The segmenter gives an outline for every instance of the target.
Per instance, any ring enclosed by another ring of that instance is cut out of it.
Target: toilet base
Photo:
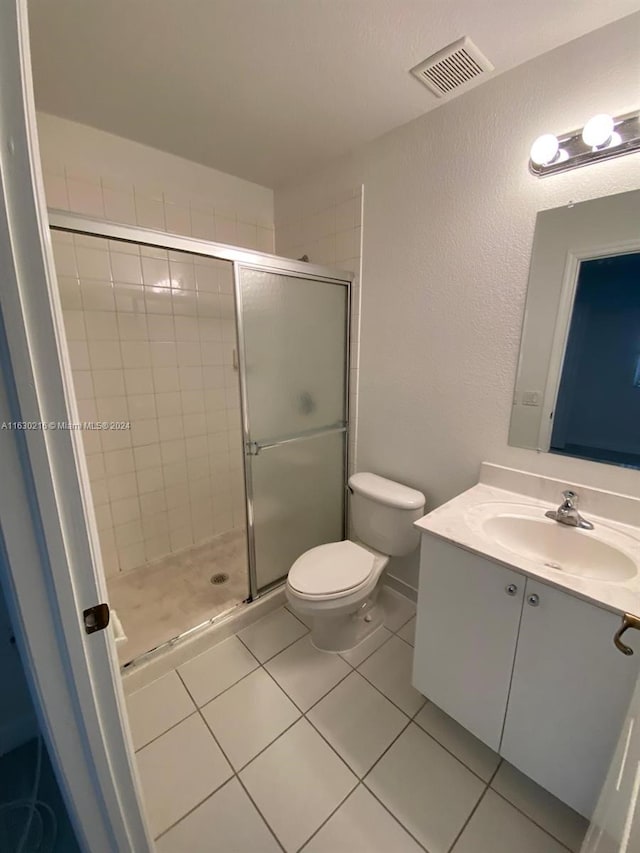
[[[337,653],[350,651],[366,639],[383,624],[384,618],[383,609],[371,598],[365,601],[355,613],[342,614],[332,617],[325,614],[318,616],[313,616],[311,620],[311,643],[320,651]]]

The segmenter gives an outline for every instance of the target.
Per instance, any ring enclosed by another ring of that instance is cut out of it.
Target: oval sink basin
[[[604,581],[625,581],[635,576],[638,570],[635,560],[616,547],[598,538],[597,532],[573,528],[544,518],[535,518],[514,514],[500,514],[485,519],[482,524],[483,532],[498,544],[512,552],[541,563],[549,568],[577,576]]]

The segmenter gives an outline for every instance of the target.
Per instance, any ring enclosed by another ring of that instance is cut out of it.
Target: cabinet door
[[[422,539],[413,681],[415,687],[462,725],[496,751],[499,746],[504,720],[522,607],[525,578],[483,558],[429,535],[423,535]]]
[[[635,645],[636,655],[628,658],[617,650],[611,640],[621,621],[619,616],[553,588],[528,579],[516,658],[504,732],[500,753],[511,763],[577,811],[590,818],[606,774],[635,684],[640,654],[639,638],[625,635],[625,642]]]

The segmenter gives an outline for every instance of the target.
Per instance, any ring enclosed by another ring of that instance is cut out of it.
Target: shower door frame
[[[351,302],[354,273],[234,246],[137,226],[114,222],[64,210],[48,208],[49,226],[52,230],[116,240],[183,252],[231,262],[233,266],[234,292],[234,314],[239,371],[240,399],[243,441],[243,467],[245,490],[245,510],[247,526],[247,548],[249,583],[249,601],[253,601],[283,583],[279,580],[262,589],[258,589],[255,542],[252,483],[251,479],[249,421],[244,344],[244,329],[242,319],[240,288],[240,269],[249,269],[345,287],[347,291],[345,318],[344,411],[344,426],[335,427],[344,433],[343,472],[344,494],[343,535],[346,535],[348,520],[348,503],[346,499],[346,486],[349,467],[349,448],[350,422],[349,403]],[[288,439],[298,440],[297,436]]]
[[[295,268],[291,273],[288,269],[276,269],[255,263],[234,262],[234,286],[236,314],[243,437],[243,463],[247,519],[247,537],[251,600],[255,600],[283,583],[283,576],[263,587],[258,587],[254,515],[254,495],[252,479],[252,459],[261,448],[277,447],[288,443],[306,440],[333,432],[342,432],[344,436],[343,463],[343,538],[348,530],[348,502],[345,497],[349,467],[349,436],[350,424],[349,401],[351,301],[353,275],[340,272],[350,278],[342,279],[327,275],[332,270],[305,262],[294,261]],[[288,436],[274,442],[258,446],[255,453],[251,453],[251,442],[245,355],[245,339],[243,317],[241,306],[241,286],[240,273],[242,269],[249,269],[321,282],[334,286],[346,286],[347,290],[344,337],[345,345],[343,420],[341,424]],[[310,267],[314,273],[309,274]]]

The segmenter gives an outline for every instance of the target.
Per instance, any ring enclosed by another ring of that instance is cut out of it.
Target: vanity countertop
[[[595,514],[583,506],[579,508],[584,517],[594,525],[594,532],[565,527],[567,536],[593,537],[620,550],[635,563],[637,570],[633,577],[621,580],[605,580],[583,577],[551,567],[540,559],[520,553],[503,546],[485,531],[482,524],[494,513],[521,515],[556,526],[558,522],[545,518],[545,511],[559,507],[560,499],[553,503],[528,494],[509,490],[491,483],[481,482],[415,522],[415,526],[425,533],[429,533],[548,584],[564,590],[612,611],[640,616],[640,527]],[[483,463],[483,474],[488,472],[487,479],[503,479],[492,474],[509,471]],[[520,475],[520,486],[528,476],[523,472],[514,472]],[[561,494],[554,488],[554,493]]]

